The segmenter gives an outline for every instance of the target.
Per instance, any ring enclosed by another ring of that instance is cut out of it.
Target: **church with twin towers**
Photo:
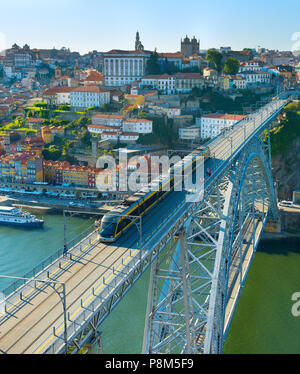
[[[182,53],[184,57],[189,57],[194,54],[199,54],[200,52],[200,40],[195,39],[195,35],[191,40],[186,34],[186,37],[182,40],[181,38],[181,53]],[[144,47],[140,39],[139,31],[137,31],[136,36],[135,47],[135,51],[144,51]]]
[[[136,33],[135,46],[135,50],[124,50],[114,49],[103,54],[103,81],[105,86],[112,87],[119,87],[127,85],[140,80],[146,73],[146,69],[147,61],[150,57],[152,52],[148,50],[145,50],[140,38],[138,30]],[[181,40],[181,52],[171,53],[160,53],[159,57],[164,59],[175,60],[175,62],[181,64],[184,58],[187,58],[194,54],[199,54],[200,42],[195,37],[191,40],[186,36],[185,40]]]

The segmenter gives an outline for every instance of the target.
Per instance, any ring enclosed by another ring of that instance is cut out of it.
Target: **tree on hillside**
[[[169,61],[166,57],[161,68],[161,73],[166,74],[167,74],[171,75],[176,73],[180,71],[180,70],[174,63]]]
[[[155,75],[160,74],[160,66],[158,62],[158,54],[155,48],[154,52],[151,53],[150,57],[147,62],[146,66],[146,70],[147,74],[153,74]]]
[[[42,154],[44,159],[47,160],[57,161],[61,156],[62,153],[60,149],[59,149],[54,146],[50,146],[49,149],[45,148],[42,150]]]
[[[218,50],[214,49],[208,49],[206,55],[206,60],[207,60],[213,64],[214,64],[215,68],[219,71],[221,70],[222,64],[222,60],[223,56]]]
[[[66,111],[70,111],[70,105],[65,105],[67,104],[59,106],[58,110]]]
[[[42,108],[46,109],[47,107],[47,103],[43,102],[37,102],[33,104],[33,106],[38,108]]]
[[[91,146],[91,135],[89,131],[86,131],[82,137],[81,136],[81,140],[80,138],[82,144],[86,146]]]
[[[230,57],[226,60],[224,68],[225,73],[232,75],[236,75],[238,73],[240,65],[238,60],[236,58]]]

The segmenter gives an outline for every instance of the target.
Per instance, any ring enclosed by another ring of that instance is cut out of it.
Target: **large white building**
[[[43,99],[48,105],[53,106],[51,105],[57,106],[67,104],[65,105],[70,105],[71,101],[70,96],[71,96],[71,92],[73,89],[72,87],[64,86],[58,86],[56,87],[52,87],[45,90],[43,94]]]
[[[99,125],[116,126],[120,127],[122,125],[123,119],[124,118],[123,115],[116,115],[100,114],[96,114],[92,116],[92,124],[95,125]]]
[[[224,128],[229,128],[246,117],[242,115],[224,114],[217,114],[211,113],[213,114],[207,114],[201,117],[196,119],[196,124],[200,129],[201,139],[213,138],[219,135]]]
[[[110,92],[98,86],[88,85],[89,86],[84,86],[73,88],[70,95],[70,103],[72,108],[76,108],[78,109],[92,107],[102,107],[104,104],[108,104],[110,101]]]
[[[263,83],[265,84],[269,84],[271,79],[271,75],[269,72],[265,71],[261,71],[247,70],[249,71],[244,71],[240,73],[239,74],[243,76],[246,79],[247,85],[255,84],[259,83],[259,84]]]
[[[173,76],[166,74],[162,74],[164,75],[147,75],[142,78],[140,86],[145,88],[148,87],[162,91],[162,93],[167,94],[174,94],[176,89],[175,82],[176,84],[175,76]]]
[[[127,118],[129,119],[124,119],[123,124],[123,131],[128,132],[135,132],[141,134],[147,134],[152,133],[152,122],[151,120],[136,118]]]
[[[204,78],[202,77],[200,73],[177,73],[171,76],[167,74],[159,75],[150,75],[144,76],[141,80],[140,86],[144,88],[149,87],[160,90],[165,94],[185,93],[189,92],[195,87],[202,89],[204,88],[205,84]]]
[[[104,64],[103,73],[103,81],[105,86],[122,86],[141,79],[145,75],[146,67],[146,62],[152,52],[139,50],[137,51],[111,50],[103,55]]]
[[[263,68],[264,64],[262,61],[252,60],[248,60],[250,61],[242,62],[241,61],[239,72],[250,71],[261,71]]]

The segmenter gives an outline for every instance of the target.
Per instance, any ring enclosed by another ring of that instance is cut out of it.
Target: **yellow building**
[[[41,128],[41,135],[44,142],[46,144],[52,143],[54,139],[55,135],[62,136],[64,136],[64,127],[62,126],[57,126],[59,127],[53,126],[50,127],[44,126],[42,127]]]
[[[222,90],[229,90],[230,88],[230,76],[224,75],[219,77],[219,88]]]
[[[42,127],[41,128],[41,135],[44,142],[46,144],[52,143],[53,140],[52,133],[49,127],[44,126]]]
[[[143,95],[133,94],[128,94],[126,95],[125,96],[126,101],[127,99],[128,104],[138,106],[143,107],[145,103],[145,97]]]
[[[74,185],[83,186],[88,186],[88,172],[86,167],[85,167],[74,165],[68,167],[63,169],[63,174],[62,172],[63,178],[63,183],[74,184]]]
[[[64,136],[65,130],[64,132],[64,127],[62,126],[52,126],[51,128],[50,126],[50,130],[52,134],[53,138],[54,138],[55,135],[62,136]]]
[[[0,175],[2,180],[10,182],[24,182],[22,183],[31,182],[41,182],[44,180],[43,169],[43,162],[42,158],[33,153],[32,154],[26,153],[19,154],[2,156],[0,159]]]

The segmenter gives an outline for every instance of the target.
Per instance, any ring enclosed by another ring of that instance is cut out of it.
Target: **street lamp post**
[[[29,278],[10,276],[0,275],[0,278],[13,279],[23,280],[30,281],[34,282],[34,287],[32,288],[37,288],[36,285],[37,282],[46,284],[52,288],[57,294],[58,295],[63,306],[64,329],[64,339],[63,339],[65,343],[65,354],[67,354],[68,350],[67,329],[67,316],[66,295],[66,290],[65,283],[55,281]],[[55,286],[62,286],[62,291],[58,290]]]

